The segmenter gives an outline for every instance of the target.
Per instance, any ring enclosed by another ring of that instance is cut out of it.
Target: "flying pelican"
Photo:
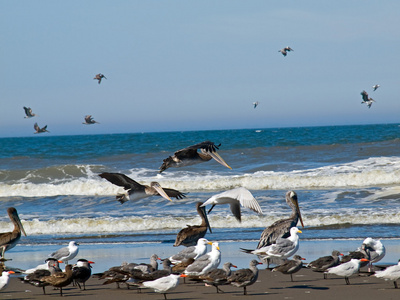
[[[81,286],[80,283],[84,284],[83,285],[83,290],[86,290],[85,283],[91,276],[91,268],[93,267],[90,265],[95,263],[93,261],[89,261],[85,259],[78,259],[78,260],[75,266],[74,265],[72,269],[73,275],[73,280],[78,286],[81,290]]]
[[[100,73],[96,75],[95,76],[93,79],[98,80],[98,84],[100,84],[102,79],[105,78],[103,79],[108,79],[101,73]]]
[[[327,269],[326,273],[330,274],[334,274],[340,276],[345,277],[345,281],[348,286],[350,284],[349,277],[355,274],[359,271],[361,262],[367,262],[368,260],[364,258],[360,259],[351,259],[349,262],[343,263],[337,266]]]
[[[387,280],[393,280],[394,286],[397,290],[398,286],[396,280],[398,280],[400,277],[400,261],[399,259],[398,264],[391,266],[388,267],[384,270],[380,271],[376,271],[374,275],[375,277]]]
[[[263,263],[256,261],[258,260],[252,260],[248,269],[241,269],[236,271],[230,276],[227,279],[229,283],[237,287],[243,287],[244,289],[244,295],[247,295],[247,292],[246,287],[253,284],[257,281],[258,275],[258,270],[257,265],[261,264]]]
[[[184,274],[189,275],[198,276],[203,275],[209,271],[218,268],[219,265],[221,260],[221,254],[218,242],[209,242],[207,243],[212,245],[212,250],[204,255],[201,256],[195,260],[192,264],[188,266],[184,272]]]
[[[206,202],[201,205],[203,207],[207,205],[212,205],[208,212],[209,214],[216,205],[229,204],[231,211],[237,220],[241,223],[241,212],[240,205],[250,209],[257,213],[262,214],[262,210],[257,201],[253,196],[250,191],[243,187],[239,187],[213,196],[206,201]]]
[[[25,107],[24,105],[23,109],[24,108],[26,116],[23,118],[30,118],[35,116],[37,115],[33,113],[31,108],[29,107]]]
[[[92,117],[91,115],[86,115],[84,118],[85,120],[86,121],[81,124],[89,125],[98,123],[99,125],[99,122],[95,121]]]
[[[7,288],[9,281],[9,275],[15,273],[14,271],[4,271],[3,270],[2,275],[0,278],[0,290],[3,290]]]
[[[202,202],[196,202],[196,208],[198,213],[202,220],[202,223],[199,225],[187,225],[187,227],[182,229],[177,235],[176,240],[173,246],[176,247],[182,245],[187,247],[196,245],[197,241],[205,236],[207,229],[212,233],[212,232],[207,216],[207,214],[204,207],[201,208]]]
[[[222,268],[223,269],[214,269],[210,271],[203,275],[199,276],[199,280],[200,279],[207,284],[212,285],[216,287],[217,293],[222,292],[224,292],[217,286],[228,284],[227,278],[231,275],[231,267],[238,268],[230,262],[225,262]]]
[[[16,245],[19,241],[21,236],[21,231],[26,237],[27,235],[23,227],[20,219],[18,215],[17,210],[13,207],[11,207],[6,210],[10,219],[14,225],[14,228],[12,232],[8,232],[0,233],[0,240],[1,258],[0,260],[4,261],[5,260],[4,256],[6,251],[10,250],[11,249],[16,246]]]
[[[259,104],[259,102],[257,101],[255,102],[253,102],[254,110]]]
[[[175,263],[180,263],[186,260],[191,258],[196,259],[201,256],[205,254],[207,250],[207,244],[209,244],[209,241],[204,238],[200,238],[197,242],[197,246],[192,246],[185,248],[177,254],[173,255],[168,259],[170,259],[172,263],[177,264]]]
[[[317,272],[324,272],[329,268],[336,266],[340,264],[340,256],[343,256],[343,254],[336,250],[333,250],[331,256],[324,256],[317,259],[307,264],[307,268],[310,268],[312,271]],[[324,273],[324,279],[326,279],[326,273]]]
[[[279,266],[275,267],[271,272],[278,271],[284,274],[290,274],[291,278],[292,283],[293,281],[293,279],[292,274],[297,272],[303,268],[303,262],[301,261],[306,259],[298,255],[295,255],[292,260],[288,260]]]
[[[293,49],[288,46],[278,51],[279,52],[281,52],[283,56],[286,56],[287,54],[287,52],[294,51]]]
[[[373,86],[372,85],[373,91],[376,91],[380,86],[381,85],[377,84]]]
[[[260,240],[258,244],[257,249],[273,244],[278,238],[282,237],[284,238],[290,236],[290,228],[297,226],[299,219],[303,229],[304,226],[301,215],[300,208],[299,209],[297,194],[293,191],[288,191],[286,194],[286,203],[292,208],[292,213],[290,217],[286,219],[282,219],[275,222],[270,226],[265,229],[261,235]]]
[[[142,287],[145,288],[150,288],[154,290],[154,291],[158,293],[162,293],[164,295],[164,299],[167,300],[166,293],[174,289],[178,286],[180,277],[184,277],[188,276],[184,274],[179,275],[175,274],[170,274],[169,276],[163,277],[160,278],[153,281],[147,281],[143,282]]]
[[[186,166],[208,161],[212,159],[212,158],[222,165],[230,169],[232,169],[222,158],[216,151],[216,149],[219,149],[220,143],[217,147],[213,142],[208,141],[204,141],[204,142],[190,146],[186,148],[176,151],[173,156],[169,156],[168,158],[164,159],[161,167],[159,173],[161,173],[170,167],[179,167]],[[197,152],[199,148],[201,152]]]
[[[162,188],[158,182],[151,182],[149,186],[140,184],[127,176],[123,174],[119,173],[106,173],[99,174],[99,176],[107,180],[113,184],[123,187],[127,193],[119,194],[115,198],[122,204],[129,200],[135,201],[152,196],[156,195],[161,196],[167,200],[172,201],[169,197],[174,197],[178,199],[182,199],[187,196],[185,194],[173,189],[166,188]]]
[[[68,261],[74,258],[78,254],[79,250],[79,244],[74,241],[70,241],[68,246],[66,247],[61,248],[54,252],[49,255],[49,257],[56,259],[65,263],[66,264],[68,264]]]
[[[60,294],[62,297],[62,288],[72,283],[73,279],[72,265],[66,265],[65,270],[65,272],[60,272],[53,274],[55,275],[46,276],[40,279],[41,284],[42,283],[49,283],[47,284],[54,286],[52,287],[60,288]]]
[[[35,132],[33,133],[37,134],[39,133],[50,132],[47,129],[47,125],[41,128],[39,127],[37,123],[35,123],[34,126]]]
[[[370,108],[373,102],[377,102],[375,100],[369,97],[367,92],[364,89],[360,94],[362,95],[362,99],[363,99],[361,103],[361,104],[366,103],[368,107],[369,108]]]

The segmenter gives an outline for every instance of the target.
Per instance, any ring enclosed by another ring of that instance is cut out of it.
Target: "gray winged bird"
[[[93,79],[98,80],[98,84],[100,84],[102,79],[105,78],[103,79],[108,79],[101,73],[100,73],[96,75],[95,76]]]
[[[245,269],[241,269],[237,271],[233,272],[233,274],[228,277],[227,280],[229,283],[237,287],[243,287],[243,294],[247,296],[247,292],[246,287],[253,284],[257,281],[258,275],[258,270],[257,265],[261,264],[263,263],[256,261],[258,260],[251,260],[249,268]]]
[[[286,56],[287,54],[287,52],[294,51],[293,49],[288,46],[278,51],[279,52],[281,52],[283,56]]]
[[[374,101],[375,103],[375,100],[369,97],[367,92],[364,89],[360,94],[362,95],[362,99],[363,99],[361,103],[362,104],[366,103],[369,109]]]
[[[129,200],[134,201],[152,196],[161,196],[167,200],[172,201],[169,197],[174,197],[178,199],[182,199],[187,196],[185,194],[173,189],[166,188],[162,188],[158,182],[151,182],[149,186],[140,184],[134,180],[123,174],[119,173],[106,173],[99,174],[99,176],[118,186],[120,186],[124,188],[126,192],[122,194],[118,194],[116,197],[118,201],[122,204]]]
[[[186,148],[176,151],[173,156],[170,156],[164,160],[159,172],[160,173],[164,171],[170,167],[181,167],[195,164],[208,161],[212,159],[212,158],[222,165],[230,169],[232,169],[221,157],[216,151],[220,145],[216,146],[213,142],[208,141],[204,141],[204,142],[190,146]],[[197,151],[200,149],[200,152]]]
[[[27,236],[21,222],[16,209],[13,207],[11,207],[6,210],[10,219],[14,225],[14,227],[13,231],[9,232],[0,233],[0,242],[1,256],[1,260],[5,260],[4,256],[6,251],[10,250],[10,249],[14,248],[19,241],[21,236],[21,232],[26,236]]]
[[[34,125],[35,132],[33,133],[37,134],[46,132],[50,132],[47,129],[47,125],[41,128],[39,126],[36,122]]]
[[[23,107],[26,115],[24,118],[30,118],[35,116],[36,114],[33,113],[31,108],[29,107],[25,107],[25,106]]]
[[[290,274],[291,278],[292,283],[293,282],[293,278],[292,274],[297,272],[303,268],[303,262],[301,261],[306,259],[298,255],[295,255],[292,260],[288,260],[279,266],[276,267],[272,270],[273,272],[278,271],[284,274]]]

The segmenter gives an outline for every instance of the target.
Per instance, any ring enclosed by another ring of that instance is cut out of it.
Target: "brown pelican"
[[[400,259],[398,263],[398,264],[387,267],[385,270],[380,271],[376,271],[374,275],[375,277],[387,280],[392,280],[394,284],[394,286],[397,290],[398,286],[396,280],[398,280],[400,277]]]
[[[208,220],[206,210],[205,212],[205,207],[201,207],[202,202],[196,202],[196,208],[198,213],[202,220],[202,223],[199,225],[187,225],[187,227],[182,229],[177,235],[176,240],[173,246],[176,247],[182,245],[187,247],[196,245],[199,239],[204,237],[208,229],[212,234],[212,231]]]
[[[373,91],[376,91],[380,86],[381,85],[377,84],[373,86],[372,85]]]
[[[35,116],[37,115],[33,113],[31,108],[29,107],[25,107],[24,105],[23,109],[24,108],[26,116],[23,118],[30,118]]]
[[[34,126],[35,132],[33,133],[37,134],[39,133],[50,132],[47,129],[47,125],[41,128],[39,127],[37,123],[35,123]]]
[[[72,270],[73,274],[73,280],[76,284],[81,290],[81,286],[80,283],[84,284],[83,285],[83,290],[86,290],[85,283],[91,276],[91,270],[92,266],[90,265],[94,263],[93,261],[89,261],[85,259],[79,259],[76,264],[73,268]]]
[[[16,246],[16,245],[19,241],[21,236],[21,232],[26,236],[27,236],[21,222],[16,209],[13,207],[11,207],[6,210],[10,219],[14,225],[14,228],[12,232],[8,232],[0,233],[0,240],[1,256],[1,260],[3,261],[5,260],[4,256],[5,252],[11,249]]]
[[[160,173],[170,167],[179,167],[186,166],[208,161],[214,158],[217,162],[230,169],[232,169],[220,156],[216,151],[220,145],[216,146],[213,142],[208,141],[204,141],[204,142],[190,146],[186,148],[176,151],[173,156],[170,156],[164,160],[159,172]],[[201,152],[197,152],[199,148]]]
[[[278,271],[284,274],[290,274],[292,283],[293,281],[293,279],[292,274],[298,272],[303,266],[303,262],[301,261],[306,259],[298,255],[295,255],[292,260],[288,260],[279,266],[275,267],[271,272]]]
[[[15,273],[14,271],[4,271],[3,270],[2,275],[0,278],[0,290],[3,290],[7,288],[9,281],[9,275]]]
[[[255,102],[253,102],[254,110],[259,104],[259,102],[257,101]]]
[[[66,247],[61,248],[49,255],[49,257],[56,259],[65,263],[66,264],[68,264],[68,261],[74,258],[78,254],[79,250],[79,244],[74,241],[70,241],[68,246]]]
[[[86,115],[84,118],[85,120],[86,121],[81,124],[89,125],[98,123],[99,125],[99,122],[95,121],[92,117],[91,115]]]
[[[287,52],[294,51],[293,49],[288,46],[278,51],[279,52],[281,52],[283,56],[286,56],[287,54]]]
[[[218,268],[219,264],[221,260],[221,254],[218,242],[209,242],[207,243],[212,245],[212,250],[204,255],[201,256],[195,260],[192,264],[188,266],[184,272],[185,274],[194,276],[198,276],[203,275],[209,271]]]
[[[262,210],[257,201],[253,196],[247,189],[243,187],[239,187],[231,190],[226,191],[222,193],[215,195],[210,198],[203,204],[200,206],[212,205],[208,212],[209,213],[211,212],[215,205],[225,204],[229,204],[231,210],[233,214],[240,223],[241,221],[241,212],[240,205],[250,209],[257,213],[262,214]]]
[[[98,84],[100,84],[102,79],[105,78],[103,79],[108,79],[101,73],[100,73],[96,75],[95,76],[93,79],[98,80]]]
[[[217,293],[222,292],[224,292],[217,286],[228,284],[227,278],[231,275],[231,267],[238,268],[230,262],[225,262],[222,268],[223,269],[215,269],[210,271],[203,275],[199,276],[199,280],[200,279],[207,284],[212,285],[216,287]]]
[[[258,270],[257,265],[261,264],[263,263],[256,261],[258,260],[252,260],[250,263],[250,267],[247,269],[241,269],[237,271],[233,272],[233,274],[227,278],[229,283],[237,287],[243,287],[244,289],[244,295],[247,295],[247,292],[246,287],[253,284],[257,281],[258,275]]]
[[[369,109],[374,101],[375,103],[375,100],[369,97],[367,92],[364,90],[360,93],[362,96],[363,102],[362,100],[361,104],[366,103]]]
[[[205,254],[207,250],[207,244],[209,244],[208,240],[204,238],[200,238],[197,242],[196,246],[191,246],[183,249],[183,250],[176,254],[169,257],[169,258],[173,264],[174,262],[174,264],[183,262],[191,258],[196,259],[201,256]]]
[[[117,195],[116,199],[122,204],[129,200],[135,201],[141,199],[156,195],[161,196],[170,201],[172,201],[169,197],[174,197],[178,199],[182,199],[187,196],[185,194],[173,189],[166,188],[162,188],[158,182],[151,182],[149,186],[140,184],[127,176],[123,174],[119,173],[108,173],[103,173],[98,175],[107,180],[113,184],[123,187],[126,191],[126,193]]]
[[[166,293],[174,289],[178,286],[180,277],[185,277],[187,276],[183,274],[179,275],[175,274],[171,274],[168,276],[164,277],[151,281],[147,281],[143,282],[142,287],[143,288],[150,288],[154,290],[154,291],[158,293],[162,293],[164,295],[164,299],[167,300]]]
[[[345,281],[348,286],[350,284],[349,277],[359,272],[361,262],[368,262],[368,260],[364,258],[361,259],[351,259],[349,262],[343,263],[337,266],[330,268],[325,272],[328,274],[334,274],[340,276],[345,277]]]
[[[286,203],[292,208],[292,213],[290,217],[286,219],[282,219],[275,222],[270,226],[265,229],[261,235],[260,240],[258,244],[257,249],[273,244],[278,238],[282,237],[284,238],[290,236],[290,228],[297,226],[298,221],[300,220],[302,227],[304,227],[298,202],[297,194],[293,191],[288,191],[286,194]]]
[[[60,288],[60,294],[62,297],[62,288],[72,283],[73,279],[72,265],[66,265],[65,270],[65,272],[60,272],[53,274],[55,275],[46,276],[40,279],[40,282],[45,283],[49,283],[47,284],[54,286],[52,287]]]
[[[307,269],[308,268],[315,272],[325,272],[328,268],[336,266],[340,264],[340,256],[343,256],[343,254],[336,250],[333,250],[331,256],[324,256],[317,259],[311,262],[307,265]],[[326,274],[324,273],[324,279],[326,279]]]

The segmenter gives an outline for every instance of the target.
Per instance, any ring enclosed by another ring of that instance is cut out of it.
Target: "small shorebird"
[[[256,261],[258,260],[252,260],[248,269],[242,269],[235,271],[232,275],[227,278],[227,281],[231,284],[237,287],[243,287],[244,289],[244,295],[247,295],[247,292],[246,287],[253,284],[257,281],[258,275],[258,270],[257,265],[261,264],[263,263]]]
[[[287,52],[294,51],[293,49],[288,46],[278,51],[279,52],[281,52],[283,56],[286,56],[287,54]]]
[[[336,266],[340,264],[340,256],[343,256],[343,254],[336,250],[333,250],[331,256],[324,256],[317,259],[307,264],[307,268],[310,268],[312,271],[317,272],[324,272],[329,268]],[[324,279],[326,279],[326,273],[324,273]]]
[[[173,246],[176,247],[182,245],[188,247],[196,245],[199,239],[204,237],[208,229],[212,234],[212,232],[207,216],[207,214],[204,207],[201,208],[202,202],[196,202],[196,208],[198,213],[202,221],[200,225],[187,225],[187,227],[180,230],[177,235],[176,240]]]
[[[217,293],[222,292],[223,294],[223,291],[217,286],[228,284],[228,278],[231,274],[231,267],[238,268],[230,262],[226,262],[225,264],[224,262],[222,269],[214,269],[210,271],[209,271],[203,275],[199,276],[199,280],[200,279],[207,284],[216,287]]]
[[[183,274],[179,275],[175,274],[171,274],[168,276],[157,279],[153,281],[146,281],[142,283],[142,287],[145,288],[150,288],[154,290],[155,292],[160,293],[164,295],[164,299],[167,300],[166,293],[174,289],[178,286],[180,277],[185,277],[187,276]]]
[[[188,266],[184,272],[184,274],[188,275],[197,276],[203,275],[209,271],[218,268],[219,265],[221,260],[221,254],[218,242],[209,242],[207,243],[212,245],[212,249],[211,252],[209,252],[197,258],[192,264]]]
[[[187,196],[185,194],[173,189],[166,188],[162,188],[158,182],[151,182],[149,186],[140,184],[127,176],[123,174],[119,173],[109,173],[105,172],[98,175],[107,180],[113,184],[123,187],[126,192],[122,194],[117,194],[116,199],[122,204],[130,200],[134,201],[156,195],[164,198],[171,201],[170,197],[174,197],[178,199],[182,199]]]
[[[72,269],[73,275],[73,282],[77,284],[80,289],[81,289],[81,287],[80,283],[84,284],[83,285],[83,290],[86,290],[85,282],[91,277],[91,272],[93,261],[89,261],[85,259],[78,259],[78,260],[75,266],[74,265]]]
[[[200,206],[212,205],[208,212],[209,214],[215,206],[215,205],[228,204],[230,205],[230,208],[233,214],[238,221],[241,222],[241,212],[240,205],[250,209],[257,213],[262,214],[262,210],[256,199],[253,196],[250,191],[243,187],[239,187],[231,190],[226,191],[222,193],[215,195],[210,198],[203,204]]]
[[[105,78],[103,79],[108,79],[101,73],[100,73],[96,75],[95,76],[93,79],[98,80],[98,84],[100,84],[102,79]]]
[[[0,233],[0,242],[1,256],[1,260],[4,261],[5,260],[4,256],[6,251],[10,250],[10,249],[14,248],[19,241],[21,237],[21,231],[26,237],[27,235],[23,227],[20,219],[18,215],[17,210],[13,207],[11,207],[6,210],[11,221],[14,225],[14,228],[12,232],[8,232]]]
[[[175,263],[180,263],[188,259],[192,258],[195,260],[199,257],[205,254],[207,250],[207,244],[209,244],[209,241],[204,238],[200,238],[197,242],[196,246],[191,246],[184,249],[178,253],[169,257],[172,263],[177,264]]]
[[[254,110],[259,104],[259,102],[257,101],[255,102],[253,102]]]
[[[362,104],[366,103],[367,105],[369,109],[374,101],[375,103],[375,100],[369,97],[367,92],[364,90],[360,93],[362,96],[363,101],[360,103]]]
[[[293,279],[292,274],[297,272],[303,268],[303,262],[301,261],[306,259],[298,255],[295,255],[292,260],[288,260],[279,266],[275,267],[271,272],[278,271],[284,274],[290,274],[291,278],[292,283],[293,281]]]
[[[381,85],[377,84],[373,86],[372,85],[373,91],[376,91],[380,86]]]
[[[79,250],[79,244],[74,241],[70,241],[68,246],[66,247],[61,248],[54,252],[49,255],[49,257],[53,258],[65,263],[66,264],[68,264],[68,261],[74,258],[78,254]]]
[[[99,122],[95,121],[92,117],[91,115],[87,115],[84,117],[85,121],[86,122],[81,123],[86,125],[97,124],[95,123],[99,124]]]
[[[39,127],[37,123],[35,123],[34,126],[35,132],[33,133],[37,134],[46,132],[50,132],[47,129],[47,125],[41,128]]]
[[[25,107],[25,106],[23,107],[26,115],[24,118],[30,118],[35,116],[37,115],[33,113],[31,108],[29,107]]]
[[[330,268],[325,271],[328,274],[334,274],[340,276],[345,277],[345,281],[348,286],[350,284],[349,277],[355,274],[359,271],[361,262],[367,262],[368,260],[364,258],[360,259],[351,259],[349,262],[343,263],[337,266]]]
[[[52,287],[60,288],[60,295],[63,296],[62,289],[64,287],[72,283],[73,279],[72,265],[66,265],[65,270],[65,272],[60,272],[53,274],[55,275],[46,276],[40,279],[40,282],[45,283],[49,283],[47,284],[54,286]]]
[[[398,287],[396,280],[398,280],[400,277],[400,259],[398,263],[398,264],[391,266],[388,267],[384,270],[380,271],[376,271],[374,275],[375,277],[387,280],[392,280],[395,288],[399,288]]]
[[[7,288],[9,281],[9,276],[10,274],[14,274],[16,272],[12,271],[4,271],[3,270],[2,275],[0,278],[0,290],[3,290]]]
[[[208,161],[212,159],[212,158],[222,165],[230,169],[232,169],[222,158],[216,151],[220,145],[216,146],[213,142],[208,141],[204,141],[204,142],[190,146],[186,148],[176,151],[173,156],[170,156],[164,160],[159,172],[160,173],[171,167],[181,167],[195,164]],[[200,149],[200,152],[197,150]]]

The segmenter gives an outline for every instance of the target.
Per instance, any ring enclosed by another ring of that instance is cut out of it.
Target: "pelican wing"
[[[366,102],[368,102],[369,101],[368,96],[368,94],[364,89],[361,93],[363,101]]]
[[[108,173],[107,172],[99,174],[99,176],[118,186],[124,187],[125,190],[128,190],[134,187],[135,188],[143,188],[143,185],[142,185],[125,175],[120,173]]]
[[[37,131],[41,130],[40,129],[40,128],[36,122],[34,125],[34,129]]]
[[[282,237],[286,238],[286,237],[290,236],[290,228],[296,226],[293,221],[292,219],[285,219],[283,220],[279,220],[274,223],[270,226],[265,229],[262,233],[260,239],[257,249],[268,246],[274,243],[277,239]]]
[[[163,188],[164,192],[170,197],[175,197],[177,199],[182,199],[186,197],[186,194],[174,189],[167,188]]]

